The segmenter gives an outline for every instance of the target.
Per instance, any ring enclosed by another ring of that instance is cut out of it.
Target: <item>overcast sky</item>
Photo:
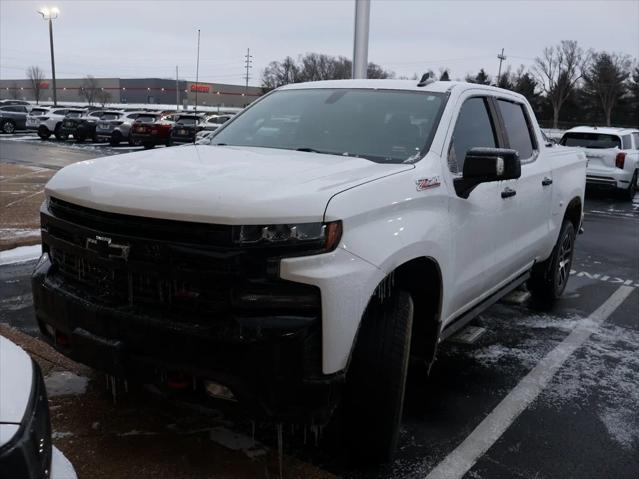
[[[177,64],[182,78],[195,79],[196,31],[201,28],[200,80],[227,83],[243,83],[243,56],[249,46],[254,59],[251,84],[258,85],[262,69],[271,61],[310,52],[352,56],[354,0],[222,1],[191,1],[161,0],[135,1],[61,0],[47,5],[60,7],[60,16],[53,22],[57,77],[82,77],[86,75],[120,77],[174,77]],[[369,59],[400,75],[420,74],[430,68],[436,71],[447,66],[453,79],[484,68],[492,75],[497,74],[498,62],[496,55],[503,48],[514,71],[520,64],[529,65],[545,46],[555,44],[564,39],[575,39],[585,48],[623,52],[639,59],[639,0],[611,1],[480,1],[395,1],[373,0],[371,8]],[[0,0],[0,79],[24,78],[27,67],[37,64],[50,76],[48,29],[37,10],[48,2],[24,0]]]

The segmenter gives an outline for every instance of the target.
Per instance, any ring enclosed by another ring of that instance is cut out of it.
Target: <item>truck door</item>
[[[491,273],[495,263],[496,227],[501,220],[505,202],[500,195],[504,182],[481,183],[472,192],[468,198],[461,198],[456,195],[454,188],[450,188],[450,216],[452,236],[451,246],[452,284],[452,293],[445,315],[445,320],[449,320],[467,310],[486,296],[486,289],[496,280]],[[446,149],[450,174],[448,182],[451,186],[454,178],[461,176],[466,152],[473,147],[499,147],[494,114],[489,107],[489,100],[484,96],[475,96],[471,93],[460,99],[461,106],[454,124],[453,132],[447,143]]]

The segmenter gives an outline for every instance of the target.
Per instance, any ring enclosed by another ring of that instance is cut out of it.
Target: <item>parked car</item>
[[[65,463],[65,467],[61,469],[63,456],[53,453],[49,408],[46,389],[39,365],[34,361],[19,347],[4,337],[0,336],[0,477],[22,479],[75,479],[75,472],[69,470],[69,465]]]
[[[0,106],[15,105],[22,105],[28,107],[32,106],[29,102],[21,100],[9,99],[11,100],[1,100],[0,102]]]
[[[57,140],[61,141],[68,139],[68,134],[64,133],[62,127],[62,123],[66,117],[73,118],[79,118],[87,112],[83,109],[61,108],[52,108],[48,114],[35,118],[39,123],[37,130],[38,135],[41,139],[46,140],[53,134]]]
[[[33,107],[28,113],[26,119],[26,129],[29,130],[37,131],[39,127],[40,123],[40,118],[44,117],[50,112],[50,108],[46,107]]]
[[[526,282],[536,300],[552,302],[562,294],[569,278],[576,237],[582,225],[586,163],[585,154],[575,149],[546,146],[531,107],[523,95],[489,86],[447,81],[343,80],[287,85],[270,92],[202,144],[91,160],[66,166],[49,181],[41,214],[43,254],[32,277],[34,308],[44,337],[65,355],[113,375],[170,388],[182,387],[218,399],[235,400],[253,413],[276,420],[325,425],[340,408],[342,438],[349,456],[378,462],[391,458],[397,443],[408,363],[431,368],[439,344],[500,298]]]
[[[231,119],[234,115],[229,114],[223,115],[219,115],[217,114],[206,117],[202,125],[204,130],[214,131],[227,121]]]
[[[146,149],[150,149],[157,145],[163,144],[167,146],[170,144],[170,133],[173,123],[171,115],[166,116],[150,113],[142,115],[138,116],[132,125],[131,130],[131,139],[136,144],[141,144]]]
[[[196,134],[203,129],[202,125],[203,121],[202,115],[196,114],[177,114],[173,116],[174,122],[171,127],[169,138],[169,145],[173,144],[194,143],[196,138]]]
[[[11,134],[18,130],[26,130],[26,119],[28,111],[27,107],[23,105],[6,105],[4,106],[0,106],[0,131],[7,134]]]
[[[586,181],[588,186],[611,189],[617,191],[626,201],[632,201],[636,192],[639,173],[639,129],[579,126],[565,132],[560,142],[561,145],[583,149],[588,160]]]
[[[132,122],[139,116],[140,112],[107,112],[98,120],[96,127],[96,141],[108,141],[112,146],[116,146],[125,141],[130,141],[129,135]]]
[[[82,142],[88,139],[95,141],[97,141],[96,128],[98,121],[106,114],[117,114],[120,112],[113,112],[96,109],[79,117],[73,117],[67,116],[62,123],[62,131],[67,137],[70,135],[78,142]]]

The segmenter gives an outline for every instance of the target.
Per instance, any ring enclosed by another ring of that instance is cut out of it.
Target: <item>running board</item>
[[[478,315],[525,282],[530,278],[530,271],[527,271],[515,279],[466,312],[462,314],[446,325],[440,335],[440,342],[448,338],[462,328]]]

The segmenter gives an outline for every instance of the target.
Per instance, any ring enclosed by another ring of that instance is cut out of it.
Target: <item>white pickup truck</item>
[[[545,143],[530,106],[522,96],[506,90],[457,82],[345,80],[289,85],[265,95],[216,131],[209,143],[79,162],[60,171],[48,183],[41,216],[43,253],[32,278],[35,310],[43,335],[63,354],[114,375],[231,400],[276,420],[324,424],[333,416],[341,418],[343,437],[352,457],[380,461],[391,457],[396,446],[409,362],[431,367],[438,345],[492,303],[525,282],[536,297],[550,301],[562,294],[568,279],[576,235],[581,228],[587,158],[581,151]]]

